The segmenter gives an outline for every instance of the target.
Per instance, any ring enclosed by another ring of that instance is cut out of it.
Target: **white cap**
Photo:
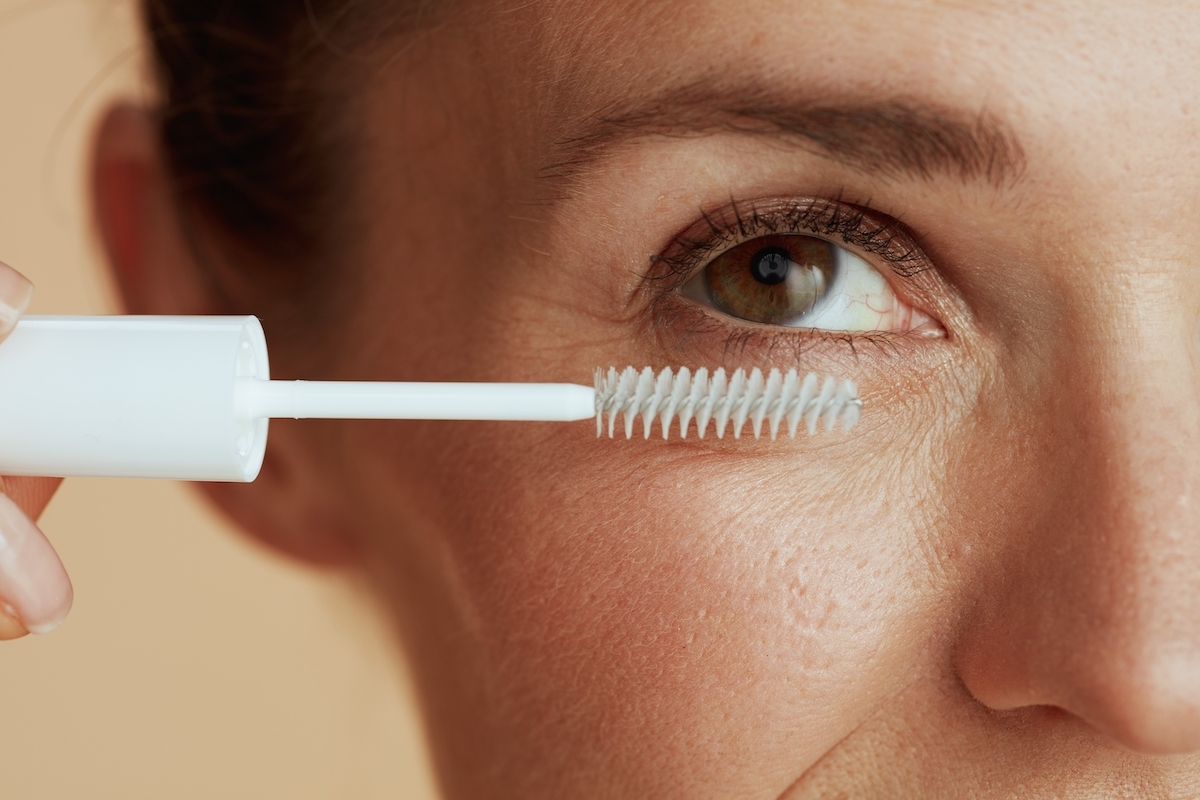
[[[207,481],[253,481],[261,467],[267,436],[268,419],[255,419],[239,405],[237,377],[269,379],[267,349],[261,324],[254,316],[218,317],[125,316],[97,317],[30,317],[23,318],[0,348],[0,475],[17,475],[149,477]]]

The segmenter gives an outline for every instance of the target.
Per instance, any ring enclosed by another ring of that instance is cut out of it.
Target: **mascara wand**
[[[682,438],[693,421],[701,439],[711,421],[719,438],[730,424],[736,438],[748,421],[758,438],[765,423],[773,439],[785,422],[792,437],[802,419],[812,434],[822,419],[828,431],[839,421],[846,430],[856,423],[862,405],[853,382],[780,372],[705,370],[596,370],[594,386],[563,383],[427,383],[271,381],[264,333],[256,317],[117,316],[24,317],[0,348],[0,372],[7,388],[0,393],[0,475],[136,477],[210,481],[254,481],[262,464],[270,418],[336,418],[575,421],[595,417],[598,434],[614,435],[616,417],[622,415],[627,438],[633,435],[635,419],[641,415],[646,439],[656,419],[665,439],[676,418]]]

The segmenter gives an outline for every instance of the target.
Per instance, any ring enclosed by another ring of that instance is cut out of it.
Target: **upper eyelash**
[[[721,363],[753,346],[765,348],[768,354],[778,350],[780,358],[795,360],[801,366],[805,351],[823,342],[844,346],[855,359],[862,344],[890,353],[894,351],[898,336],[886,333],[809,330],[721,322],[719,315],[704,314],[692,304],[671,303],[679,288],[722,252],[757,236],[784,234],[810,234],[840,241],[889,264],[892,271],[902,278],[910,278],[934,266],[916,242],[918,237],[897,220],[856,203],[844,201],[840,195],[821,198],[769,198],[740,202],[731,198],[727,205],[715,211],[700,210],[700,220],[674,236],[660,254],[652,257],[640,284],[651,306],[654,329],[685,322],[679,345],[704,331],[724,335]]]
[[[697,269],[730,247],[753,237],[785,233],[807,233],[830,238],[838,238],[844,243],[876,256],[887,263],[901,277],[911,277],[929,268],[929,263],[913,242],[913,236],[900,223],[837,197],[755,201],[743,204],[733,199],[720,211],[701,211],[701,221],[673,238],[661,254],[651,258],[651,268],[644,278],[651,283],[668,283],[662,290],[669,293],[683,283]]]

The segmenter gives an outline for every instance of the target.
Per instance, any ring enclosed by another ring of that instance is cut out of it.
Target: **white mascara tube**
[[[595,389],[575,384],[470,384],[270,382],[266,340],[256,317],[172,317],[168,316],[30,317],[22,319],[0,349],[0,475],[144,477],[207,481],[253,481],[260,469],[266,445],[269,417],[576,420],[595,416]]]

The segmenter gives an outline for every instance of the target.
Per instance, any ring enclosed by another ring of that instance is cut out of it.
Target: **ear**
[[[186,244],[164,163],[161,157],[156,126],[148,112],[130,104],[120,104],[108,109],[97,129],[93,149],[91,187],[96,226],[125,310],[136,314],[195,314],[211,312],[211,295],[204,275]]]
[[[211,314],[219,308],[218,299],[184,235],[177,203],[162,156],[155,121],[146,110],[125,103],[108,109],[96,131],[93,149],[91,187],[95,224],[124,309],[133,314]],[[262,474],[253,484],[204,484],[201,489],[218,507],[260,541],[293,557],[324,564],[346,562],[352,549],[337,522],[335,510],[314,463],[313,444],[302,429],[273,423]]]
[[[334,496],[319,466],[322,459],[313,457],[317,445],[310,436],[304,436],[303,423],[293,420],[272,420],[269,443],[260,474],[252,484],[224,483],[204,483],[197,486],[214,504],[262,544],[304,562],[326,566],[346,566],[356,561],[357,549],[339,511],[338,498]]]

